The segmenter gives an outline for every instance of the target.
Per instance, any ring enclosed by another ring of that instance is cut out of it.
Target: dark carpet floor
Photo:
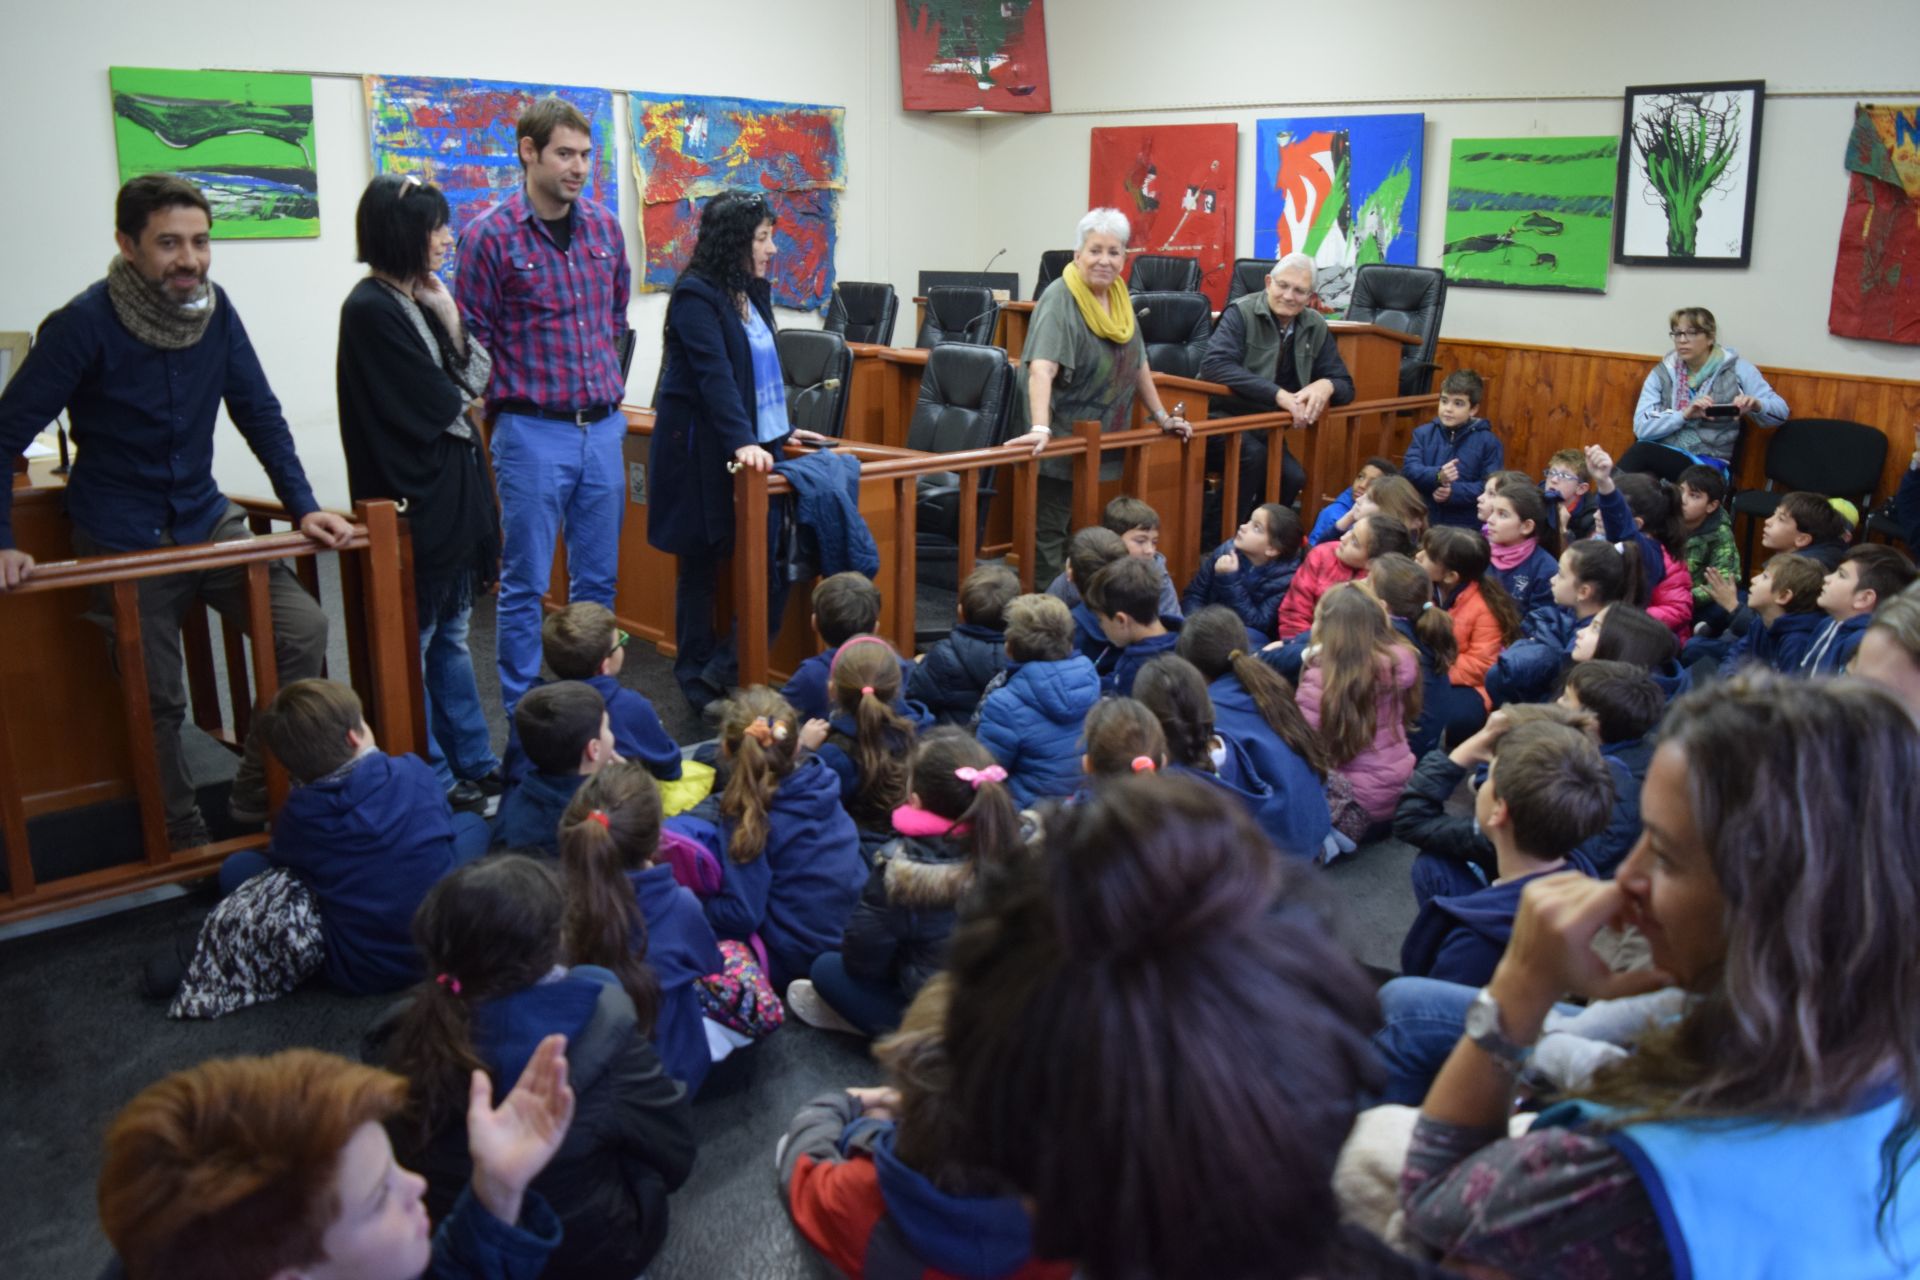
[[[387,998],[345,996],[316,983],[276,1003],[207,1023],[173,1022],[135,990],[141,960],[193,932],[213,901],[210,887],[127,910],[0,942],[0,1134],[0,1276],[49,1280],[92,1280],[108,1257],[92,1199],[102,1135],[114,1112],[147,1082],[210,1057],[262,1053],[304,1044],[357,1057],[359,1039]],[[718,1065],[694,1107],[701,1151],[689,1184],[674,1197],[669,1241],[648,1274],[655,1279],[816,1276],[823,1271],[789,1227],[773,1185],[773,1150],[790,1117],[806,1099],[825,1089],[878,1082],[863,1042],[790,1022],[771,1040]],[[1414,913],[1406,876],[1412,850],[1390,840],[1366,848],[1327,871],[1348,906],[1348,932],[1358,958],[1380,971],[1397,969],[1399,943]],[[653,700],[669,732],[688,745],[707,735],[674,688],[669,664],[646,644],[634,642],[621,679]],[[473,620],[472,643],[485,706],[494,708],[496,746],[505,739],[497,707],[491,604],[485,601]],[[208,739],[190,746],[197,778],[212,797],[231,773],[231,758]],[[922,630],[951,625],[953,593],[928,588],[917,605]],[[333,670],[345,670],[344,653],[334,653]]]

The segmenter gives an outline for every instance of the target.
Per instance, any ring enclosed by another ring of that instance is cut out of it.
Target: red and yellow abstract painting
[[[1237,126],[1228,124],[1100,128],[1092,129],[1089,196],[1092,207],[1115,207],[1127,215],[1133,231],[1128,244],[1129,261],[1143,253],[1198,258],[1202,275],[1201,287],[1217,309],[1224,305],[1234,253]]]

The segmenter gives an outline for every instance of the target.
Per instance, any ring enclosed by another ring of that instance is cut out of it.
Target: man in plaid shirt
[[[572,104],[551,96],[528,107],[516,125],[524,189],[489,209],[466,232],[461,247],[455,294],[469,331],[493,357],[487,397],[494,419],[491,450],[504,528],[497,642],[501,691],[508,715],[540,673],[542,605],[561,528],[566,529],[571,601],[613,605],[625,491],[622,446],[627,424],[618,407],[625,389],[617,347],[625,329],[630,286],[623,236],[616,215],[582,193],[594,160],[590,121]]]

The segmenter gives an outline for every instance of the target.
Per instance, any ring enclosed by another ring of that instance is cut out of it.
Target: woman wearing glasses
[[[467,646],[472,599],[497,582],[500,547],[496,506],[477,434],[466,410],[485,390],[492,362],[486,350],[464,330],[451,294],[437,275],[454,243],[447,202],[437,187],[412,175],[380,175],[370,182],[355,215],[359,257],[370,269],[342,306],[336,376],[340,428],[352,500],[387,498],[399,502],[409,522],[429,728],[425,754],[455,806],[477,807],[500,789],[499,761],[493,752]]]
[[[1756,367],[1716,341],[1717,329],[1713,313],[1702,307],[1684,307],[1670,314],[1670,335],[1675,349],[1648,374],[1634,415],[1635,437],[1688,453],[1698,459],[1730,462],[1743,416],[1762,427],[1775,428],[1785,422],[1791,412],[1786,402],[1773,390]]]

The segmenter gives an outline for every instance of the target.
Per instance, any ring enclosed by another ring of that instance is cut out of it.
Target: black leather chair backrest
[[[1037,301],[1047,286],[1060,276],[1066,265],[1074,259],[1076,253],[1071,250],[1049,250],[1042,253],[1033,288],[1031,299]]]
[[[788,413],[792,426],[837,438],[843,431],[851,381],[852,355],[840,334],[824,330],[781,329],[775,337],[785,384]]]
[[[1129,292],[1191,292],[1200,290],[1202,276],[1201,267],[1197,258],[1169,255],[1141,254],[1134,259],[1128,285]]]
[[[1231,305],[1236,299],[1249,293],[1264,291],[1265,280],[1273,265],[1273,260],[1258,258],[1242,258],[1235,260],[1227,289],[1226,304]]]
[[[932,348],[922,377],[919,398],[907,432],[906,448],[927,452],[950,453],[995,446],[1007,439],[1014,392],[1014,371],[1004,351],[996,347],[951,343]],[[959,531],[959,493],[957,473],[944,472],[920,477],[916,487],[918,542],[935,546],[957,546]],[[984,528],[995,473],[992,468],[981,473],[976,535]]]
[[[1358,268],[1345,319],[1376,324],[1422,337],[1421,345],[1403,351],[1401,394],[1424,394],[1430,381],[1446,296],[1446,279],[1439,269],[1396,264],[1371,263]]]
[[[824,327],[843,336],[849,342],[891,345],[897,314],[897,297],[893,285],[885,283],[842,281],[834,285]]]
[[[950,343],[985,345],[991,342],[998,314],[998,305],[989,289],[973,286],[936,286],[928,290],[923,321],[916,343],[919,348],[933,348]]]
[[[1858,501],[1877,490],[1889,445],[1886,435],[1878,428],[1853,421],[1832,419],[1793,419],[1768,434],[1764,467],[1769,483],[1783,492],[1800,490]]]
[[[1147,292],[1130,295],[1146,350],[1149,367],[1156,372],[1197,379],[1212,332],[1211,303],[1205,294],[1196,292]]]

